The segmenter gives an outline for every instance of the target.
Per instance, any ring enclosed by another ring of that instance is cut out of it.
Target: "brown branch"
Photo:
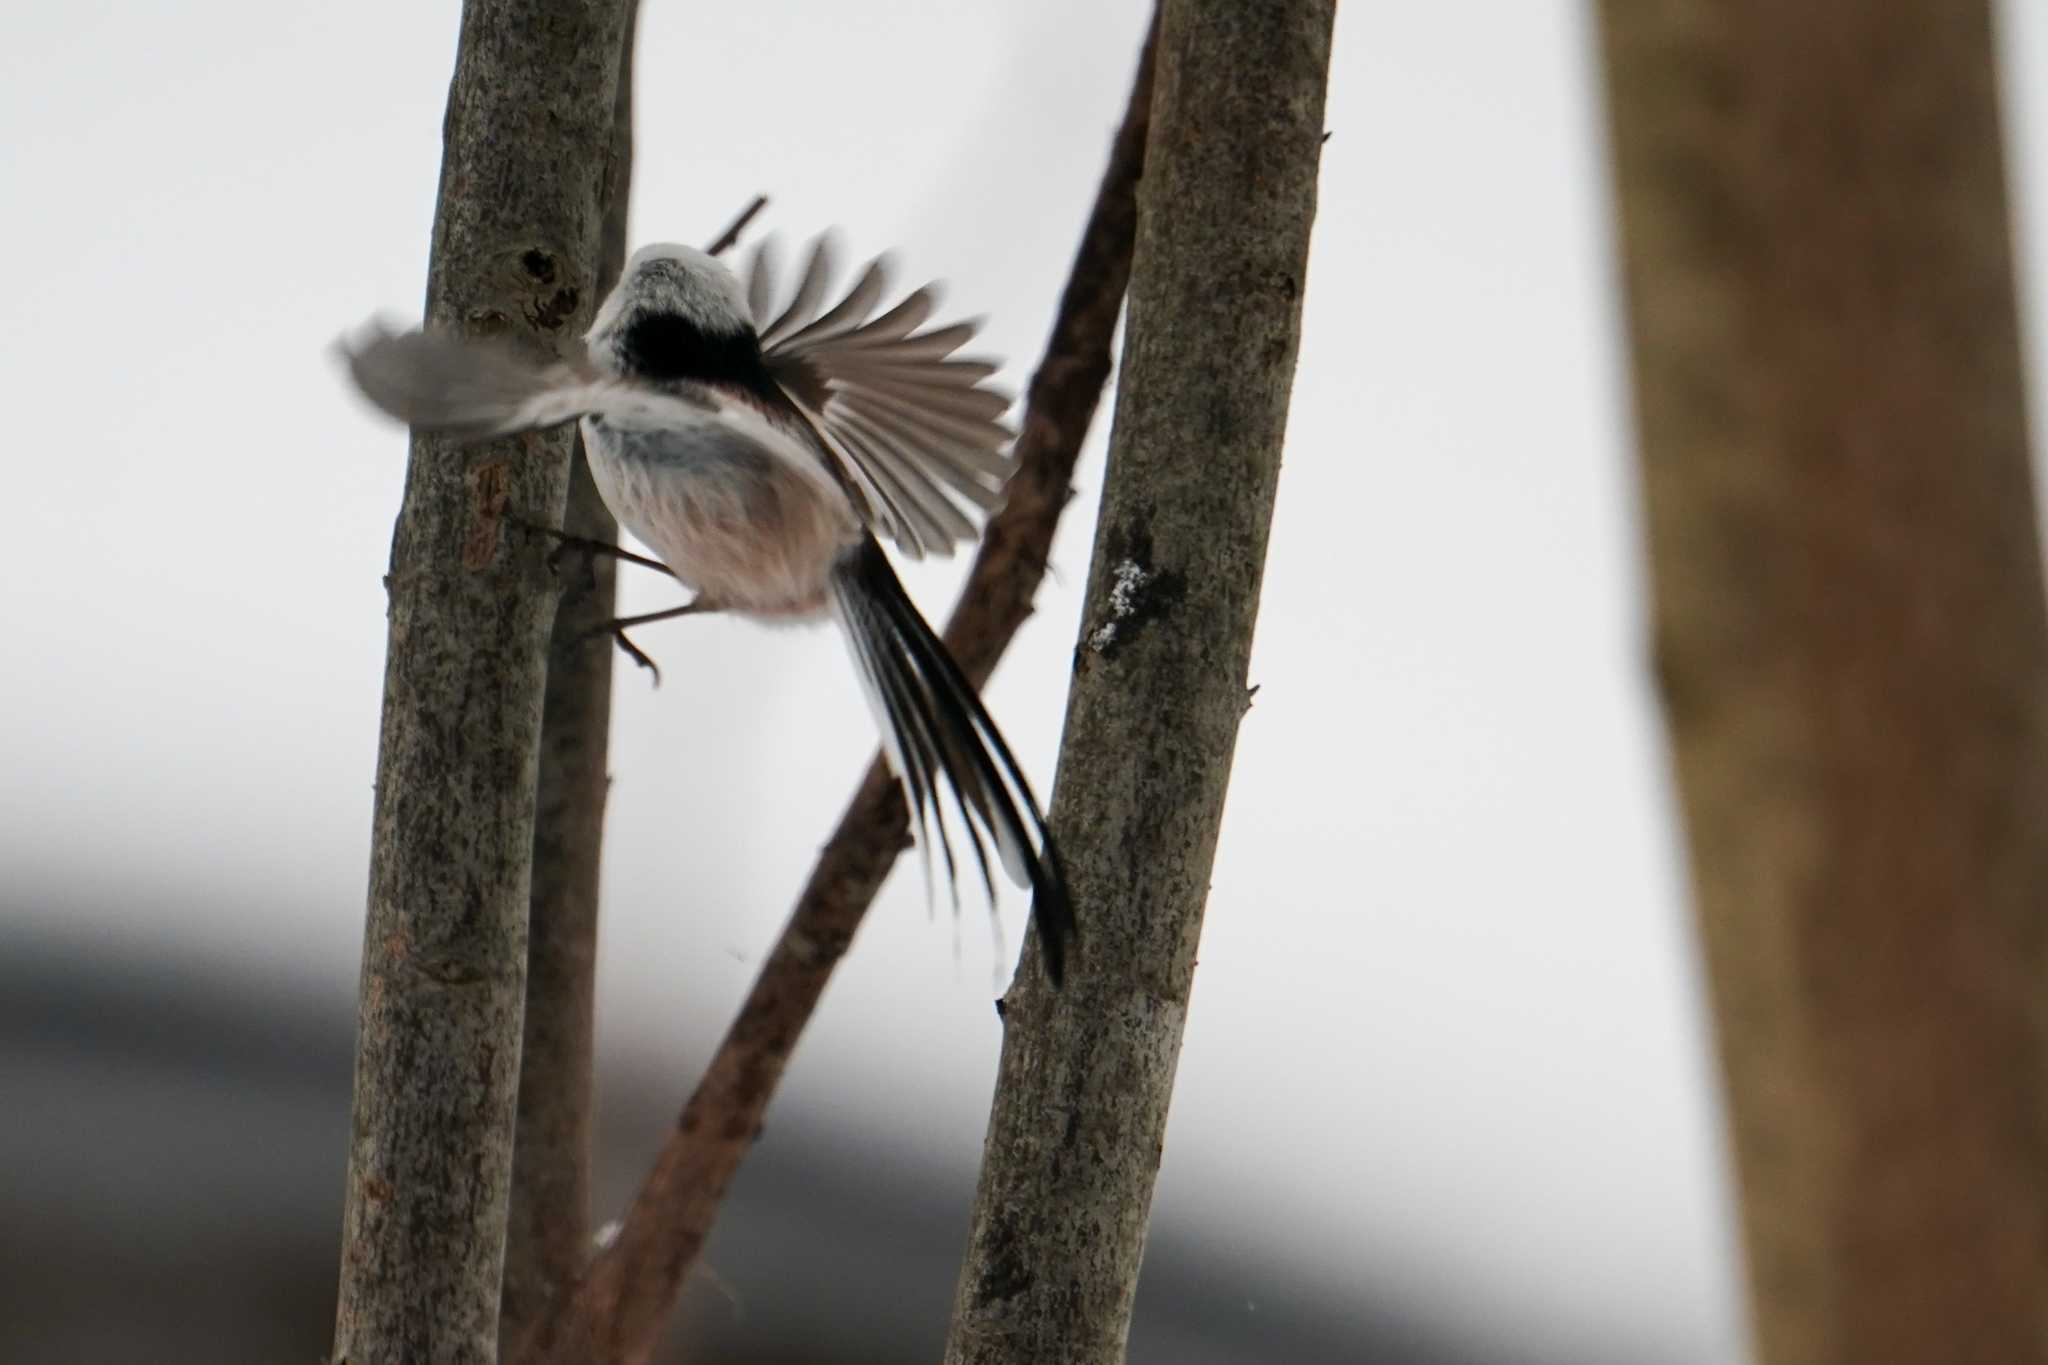
[[[910,839],[902,790],[878,760],[869,769],[818,863],[781,937],[625,1218],[618,1237],[528,1341],[517,1359],[524,1365],[624,1365],[645,1360],[672,1308],[684,1277],[704,1244],[727,1186],[760,1129],[763,1114],[799,1036],[886,874]],[[1006,506],[990,525],[945,638],[964,671],[980,686],[1028,615],[1079,454],[1111,368],[1110,343],[1128,279],[1135,222],[1135,190],[1143,160],[1151,99],[1151,42],[1148,38],[1127,107],[1041,363],[1032,381]]]
[[[767,195],[757,195],[707,249],[707,255],[719,256],[735,245],[748,225],[769,203]]]
[[[1657,670],[1722,1067],[1755,1340],[1760,1365],[1940,1361],[1947,1365],[2041,1365],[2048,1357],[2043,1315],[2048,1215],[2048,1044],[2041,983],[2047,977],[2048,622],[2004,159],[1996,6],[1984,0],[1889,0],[1821,5],[1605,0],[1593,7],[1603,41]]]
[[[508,517],[557,518],[568,490],[570,443],[567,432],[527,435],[461,449],[444,437],[415,434],[389,562],[389,635],[375,796],[334,1358],[352,1365],[485,1365],[496,1358],[525,984],[527,920],[546,644],[557,601],[538,542],[506,531]],[[594,306],[605,164],[627,0],[561,6],[545,0],[467,0],[444,124],[445,146],[426,290],[427,325],[472,336],[495,334],[536,359],[550,358],[586,325]]]
[[[615,615],[615,560],[589,552],[558,558],[561,591],[549,643],[549,664],[542,713],[529,918],[527,988],[499,1337],[501,1352],[520,1341],[548,1302],[571,1283],[588,1261],[593,1093],[594,983],[614,652],[568,647]],[[636,14],[629,13],[619,59],[595,288],[598,298],[611,291],[625,264],[633,148],[632,121]],[[616,542],[616,524],[593,482],[578,437],[562,529],[588,546]]]

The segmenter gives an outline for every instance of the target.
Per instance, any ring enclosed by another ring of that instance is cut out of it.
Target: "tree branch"
[[[781,937],[607,1250],[598,1257],[575,1290],[540,1325],[517,1358],[525,1365],[617,1365],[644,1360],[673,1306],[683,1278],[701,1250],[729,1182],[759,1131],[763,1114],[804,1026],[886,874],[910,839],[901,787],[878,760],[872,764],[822,855]],[[1006,505],[991,523],[945,637],[965,673],[981,686],[1031,609],[1076,462],[1111,367],[1110,345],[1129,274],[1135,190],[1144,156],[1151,87],[1149,42],[1057,315],[1045,356],[1032,381]]]
[[[1660,689],[1721,1056],[1759,1363],[1776,1365],[1938,1360],[1948,1365],[2039,1365],[2048,1358],[2043,1316],[2048,1215],[2048,1045],[2041,986],[2048,977],[2048,634],[2001,134],[1995,6],[1984,0],[1890,0],[1820,5],[1602,0],[1595,8],[1604,48]]]
[[[522,1338],[546,1303],[575,1279],[589,1259],[595,968],[614,654],[609,648],[570,648],[616,614],[615,559],[588,554],[563,556],[559,599],[548,647],[548,667],[542,714],[530,907],[526,1001],[499,1339],[501,1352]],[[625,0],[628,11],[618,67],[594,296],[600,299],[613,288],[625,264],[633,147],[633,77],[637,0]],[[618,528],[591,479],[578,433],[562,530],[587,542],[614,544]]]
[[[756,195],[707,249],[707,254],[714,256],[721,255],[735,245],[746,228],[767,205],[769,201],[767,195]]]
[[[1124,1353],[1246,680],[1291,391],[1315,195],[1335,0],[1164,0],[1152,144],[1140,193],[1125,356],[1050,823],[1063,852],[1088,948],[1060,992],[1026,965],[1004,1000],[1005,1038],[970,1236],[945,1356],[948,1365],[1121,1365]]]
[[[566,499],[570,441],[566,432],[459,448],[445,439],[415,435],[391,554],[389,634],[359,1013],[359,1033],[334,1355],[350,1365],[484,1365],[495,1356],[524,999],[527,920],[545,648],[556,596],[539,543],[505,530],[510,516],[556,522]],[[625,0],[468,0],[445,120],[445,149],[426,296],[428,325],[468,336],[499,334],[542,359],[580,332],[594,308],[603,183],[626,10]]]

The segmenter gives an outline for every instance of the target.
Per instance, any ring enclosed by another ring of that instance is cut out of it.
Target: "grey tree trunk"
[[[2048,1359],[2048,1057],[2042,1025],[2048,853],[2048,645],[2023,401],[1988,0],[1868,0],[1794,5],[1757,0],[1602,0],[1603,25],[1654,594],[1657,664],[1689,842],[1733,1131],[1756,1341],[1767,1365],[1868,1365],[1873,1362],[2015,1365]]]
[[[388,576],[390,627],[359,1018],[359,1037],[334,1357],[351,1365],[469,1365],[495,1356],[520,1049],[538,740],[548,634],[557,592],[542,543],[515,531],[511,518],[555,523],[567,488],[569,434],[558,432],[459,449],[440,439],[415,436]],[[468,0],[444,129],[444,161],[427,287],[428,325],[472,335],[498,333],[547,355],[582,331],[592,311],[626,0]]]
[[[1167,0],[1162,9],[1150,143],[1138,197],[1138,224],[1120,392],[1051,818],[1071,879],[1082,938],[1063,993],[1027,966],[1005,1000],[1006,1035],[970,1237],[945,1358],[949,1365],[1111,1365],[1123,1356],[1237,727],[1247,707],[1246,674],[1294,369],[1317,178],[1333,1]]]
[[[593,1252],[590,1227],[591,1129],[594,1104],[594,1001],[601,852],[609,782],[608,747],[614,652],[609,638],[577,644],[616,614],[616,559],[570,553],[561,559],[561,592],[551,634],[540,741],[529,926],[526,999],[500,1330],[500,1357],[520,1339],[550,1299],[574,1281]],[[601,298],[616,284],[628,253],[627,231],[633,149],[633,59],[637,0],[625,0],[627,15],[619,62],[594,297]],[[596,489],[577,437],[562,530],[587,541],[616,542],[617,525]]]

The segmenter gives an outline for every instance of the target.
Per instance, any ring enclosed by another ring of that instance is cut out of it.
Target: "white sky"
[[[1588,16],[1568,3],[1343,6],[1299,378],[1252,679],[1158,1203],[1160,1217],[1270,1245],[1312,1283],[1371,1285],[1496,1346],[1705,1365],[1742,1359],[1718,1133],[1674,829],[1643,658],[1638,564]],[[13,275],[0,366],[17,411],[1,608],[0,872],[51,932],[241,965],[341,996],[355,976],[384,636],[383,572],[405,443],[346,394],[323,348],[369,313],[418,309],[457,7],[378,0],[344,7],[90,2],[0,14],[0,182]],[[1145,8],[1138,2],[647,4],[642,49],[633,238],[704,240],[758,189],[786,238],[840,223],[855,250],[897,247],[908,271],[942,277],[1020,382],[1034,359],[1125,93]],[[739,997],[874,742],[836,639],[711,620],[646,632],[667,684],[619,669],[601,989],[607,1048],[678,1064]],[[806,1041],[782,1101],[959,1165],[976,1159],[998,1042],[987,919],[928,922],[913,858],[890,885]],[[992,686],[992,710],[1047,791],[1101,468],[1099,431],[1038,612]],[[2048,11],[2006,6],[2015,184],[2023,207],[2048,192]],[[2045,220],[2022,217],[2033,334],[2048,303]],[[957,566],[910,577],[934,617],[949,607]],[[667,605],[674,590],[634,576],[627,607]],[[1004,971],[1024,914],[1005,908]]]

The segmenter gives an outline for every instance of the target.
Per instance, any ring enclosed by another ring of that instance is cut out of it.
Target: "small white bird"
[[[884,261],[871,262],[841,301],[821,313],[833,272],[830,238],[818,239],[792,299],[778,313],[772,245],[756,249],[746,287],[716,258],[687,246],[656,244],[635,252],[586,336],[587,359],[538,368],[498,346],[372,326],[343,346],[353,379],[374,405],[412,426],[479,439],[580,420],[593,479],[613,514],[696,594],[691,610],[724,610],[775,622],[834,616],[842,627],[893,768],[904,783],[927,851],[935,829],[951,886],[958,881],[939,792],[948,785],[992,899],[995,891],[983,831],[1013,880],[1031,889],[1049,977],[1059,983],[1074,922],[1064,877],[1039,806],[1014,757],[966,679],[904,590],[875,535],[887,536],[912,558],[947,554],[979,532],[962,504],[992,512],[1012,468],[1006,396],[983,386],[996,366],[955,356],[977,329],[971,321],[920,331],[937,304],[929,285],[877,315],[887,284]]]

